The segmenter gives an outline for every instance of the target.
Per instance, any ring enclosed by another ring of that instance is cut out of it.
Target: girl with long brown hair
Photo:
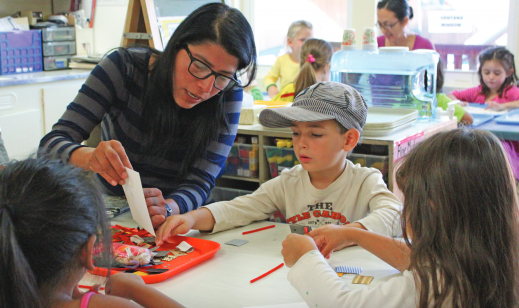
[[[397,171],[396,180],[405,197],[401,223],[404,241],[395,239],[359,229],[330,225],[313,230],[306,236],[290,234],[283,244],[283,254],[287,265],[291,267],[288,278],[311,307],[421,307],[517,307],[519,302],[518,263],[519,216],[517,194],[515,183],[506,155],[500,142],[495,136],[486,131],[463,128],[434,135],[416,147],[406,158]],[[350,290],[325,261],[336,248],[352,241],[403,272],[402,276],[393,278],[368,289]],[[311,287],[311,295],[302,293]]]

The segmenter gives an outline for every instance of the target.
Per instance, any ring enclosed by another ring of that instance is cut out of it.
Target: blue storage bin
[[[42,55],[41,30],[28,30],[24,31],[18,31],[0,32],[0,75],[16,74],[34,72],[38,72],[43,70]]]

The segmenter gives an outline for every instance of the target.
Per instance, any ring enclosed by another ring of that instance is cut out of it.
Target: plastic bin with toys
[[[248,137],[250,141],[244,136],[237,136],[236,140],[231,149],[226,161],[225,169],[223,175],[253,178],[258,178],[258,157],[259,147],[257,137]],[[245,143],[249,141],[250,143]]]
[[[263,146],[264,150],[265,149],[271,175],[272,179],[277,176],[285,169],[289,169],[299,164],[299,162],[294,152],[292,140],[288,139],[276,139],[276,146]]]

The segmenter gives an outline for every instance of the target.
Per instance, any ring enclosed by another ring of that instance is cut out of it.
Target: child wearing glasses
[[[273,98],[276,94],[288,84],[294,81],[299,71],[300,63],[301,60],[300,55],[301,47],[306,40],[313,37],[313,26],[310,22],[303,20],[292,22],[288,30],[287,37],[287,46],[291,51],[277,58],[276,61],[267,75],[264,79],[264,84],[266,87],[269,97]],[[280,87],[279,90],[276,84],[279,79],[280,83]]]
[[[378,47],[391,46],[405,46],[409,47],[409,50],[422,49],[430,49],[434,50],[434,46],[429,40],[418,35],[410,34],[406,33],[405,28],[409,21],[409,20],[413,18],[413,9],[408,4],[406,0],[383,0],[378,2],[377,7],[377,28],[378,26],[384,35],[377,38]]]
[[[42,154],[54,156],[72,164],[96,172],[109,195],[125,195],[121,186],[127,177],[126,168],[134,169],[140,173],[150,216],[156,228],[172,213],[186,213],[204,204],[224,164],[236,134],[243,92],[240,84],[236,80],[238,71],[248,68],[252,74],[250,80],[254,80],[256,69],[256,50],[252,29],[243,15],[237,10],[221,3],[210,3],[195,10],[177,27],[163,53],[151,48],[121,48],[105,57],[93,71],[61,118],[41,141],[40,148]],[[81,144],[99,123],[102,129],[102,141],[95,149]]]
[[[399,223],[401,203],[388,189],[379,170],[355,165],[345,157],[357,144],[367,117],[367,105],[359,92],[352,87],[341,83],[331,82],[321,82],[306,89],[297,96],[291,107],[264,110],[260,115],[261,124],[268,127],[290,127],[293,133],[294,152],[301,164],[284,171],[280,175],[263,184],[254,193],[231,200],[213,203],[182,215],[169,216],[156,233],[156,242],[159,246],[171,236],[185,233],[192,229],[217,232],[249,224],[255,221],[265,220],[279,209],[288,223],[317,228],[326,225],[334,225],[348,228],[358,228],[392,237],[401,234]],[[346,242],[341,248],[350,245]]]

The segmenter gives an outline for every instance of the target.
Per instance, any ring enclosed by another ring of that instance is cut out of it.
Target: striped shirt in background
[[[101,122],[103,141],[114,140],[121,142],[135,171],[139,172],[143,187],[161,189],[165,199],[171,198],[179,205],[181,214],[190,211],[203,205],[215,184],[215,180],[224,166],[227,157],[236,135],[243,93],[239,88],[226,94],[224,111],[229,123],[229,130],[222,128],[219,133],[218,139],[211,142],[203,157],[194,163],[193,170],[181,185],[175,185],[175,175],[179,168],[183,157],[184,149],[178,141],[179,146],[169,150],[165,158],[141,154],[141,145],[146,141],[146,135],[139,129],[142,120],[141,116],[144,106],[140,98],[145,91],[149,71],[148,67],[150,52],[133,49],[129,50],[140,63],[136,63],[127,55],[123,55],[120,51],[113,52],[100,62],[92,72],[74,100],[67,108],[61,119],[53,126],[53,130],[40,141],[40,149],[65,161],[69,160],[72,152],[82,146],[81,142],[87,139],[94,128]],[[97,175],[110,194],[115,195],[125,195],[120,185],[114,187]],[[181,128],[188,129],[189,123],[180,123]]]

